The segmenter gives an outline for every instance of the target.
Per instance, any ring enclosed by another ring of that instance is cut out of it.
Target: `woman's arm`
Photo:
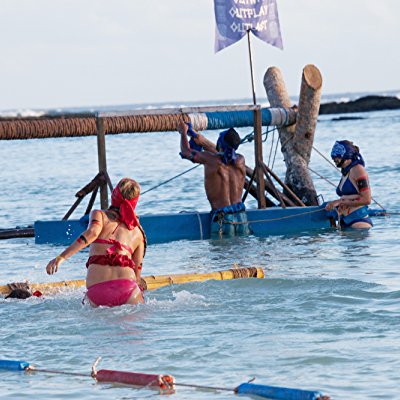
[[[98,210],[91,211],[88,227],[75,241],[56,257],[50,261],[46,267],[47,273],[51,275],[58,271],[59,266],[67,259],[93,242],[100,234],[103,228],[103,217],[102,212]]]
[[[145,249],[144,239],[142,239],[139,245],[135,250],[132,256],[132,259],[135,265],[135,270],[136,280],[138,284],[140,283],[142,268]]]
[[[347,196],[343,196],[340,201],[342,206],[351,207],[356,207],[368,205],[370,204],[372,199],[368,175],[365,169],[362,165],[358,165],[351,169],[349,177],[353,183],[357,187],[358,195]]]
[[[325,208],[326,210],[330,211],[338,207],[358,207],[370,204],[372,199],[368,175],[365,169],[362,165],[357,165],[351,169],[349,177],[357,189],[359,193],[355,195],[347,195],[343,196],[339,199],[328,203]]]

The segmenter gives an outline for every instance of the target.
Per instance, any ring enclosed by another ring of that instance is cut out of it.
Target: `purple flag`
[[[283,50],[276,0],[214,0],[214,5],[216,22],[215,53],[233,44],[241,39],[249,30],[260,39]]]

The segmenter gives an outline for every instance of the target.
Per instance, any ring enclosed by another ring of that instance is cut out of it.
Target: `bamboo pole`
[[[242,268],[234,267],[234,268],[227,270],[204,273],[172,274],[168,275],[150,276],[143,277],[141,282],[146,290],[154,290],[164,286],[192,282],[198,282],[210,280],[228,280],[244,278],[256,278],[260,279],[264,278],[264,270],[260,267],[254,267]],[[86,282],[83,278],[82,280],[74,280],[54,282],[44,283],[32,283],[28,285],[33,292],[37,290],[46,295],[56,293],[66,288],[71,289],[75,289],[84,286]],[[11,292],[9,285],[2,285],[0,288],[0,294],[6,296]]]

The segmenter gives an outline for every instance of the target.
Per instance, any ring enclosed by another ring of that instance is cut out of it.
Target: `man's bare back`
[[[244,156],[240,154],[236,154],[236,158],[234,163],[224,163],[221,154],[213,143],[196,131],[197,136],[194,140],[196,144],[203,147],[204,151],[198,151],[191,149],[187,138],[188,130],[188,125],[181,120],[177,128],[181,135],[181,156],[190,160],[204,165],[204,184],[207,197],[213,210],[241,202],[241,198],[245,180],[245,161]]]
[[[243,155],[237,154],[236,150],[240,144],[240,138],[237,132],[232,128],[220,133],[217,144],[215,145],[199,133],[192,130],[191,125],[181,121],[177,128],[181,136],[180,146],[181,150],[180,156],[198,164],[204,164],[204,182],[206,194],[212,209],[210,214],[211,222],[211,238],[217,237],[222,238],[223,236],[248,235],[250,231],[244,205],[242,201],[242,192],[244,187],[246,172],[245,159]],[[190,144],[187,137],[188,133],[191,137]]]
[[[229,205],[241,202],[242,193],[245,179],[245,161],[243,156],[239,154],[238,155],[235,165],[226,165],[221,161],[221,157],[216,154],[211,155],[216,158],[216,162],[204,164],[204,182],[206,194],[212,209],[222,208]]]

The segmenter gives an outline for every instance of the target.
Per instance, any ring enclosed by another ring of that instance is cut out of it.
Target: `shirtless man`
[[[245,160],[243,155],[235,153],[240,144],[240,138],[237,132],[232,128],[221,132],[216,146],[202,135],[192,130],[189,124],[182,121],[178,125],[177,129],[181,135],[180,145],[182,158],[204,165],[204,182],[206,194],[211,206],[211,236],[216,237],[241,235],[246,235],[250,234],[244,205],[241,200],[245,179]],[[190,145],[187,135],[192,136]]]

